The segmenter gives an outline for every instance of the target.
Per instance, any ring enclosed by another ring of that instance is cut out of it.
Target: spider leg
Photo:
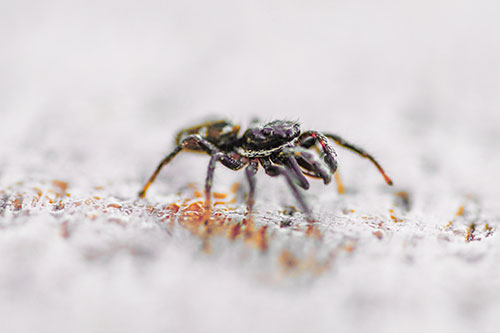
[[[308,131],[301,134],[298,139],[298,146],[301,146],[305,148],[309,148],[313,146],[316,142],[320,142],[324,155],[324,160],[329,167],[332,174],[337,170],[337,155],[335,151],[332,146],[328,143],[328,139],[321,133],[316,131]]]
[[[299,138],[299,145],[308,148],[312,146],[316,141],[309,139],[312,137],[316,139],[321,145],[325,154],[325,160],[328,164],[328,159],[329,159],[327,150],[329,145],[326,138],[329,138],[336,142],[337,144],[354,152],[365,158],[369,159],[376,167],[381,174],[388,185],[392,185],[393,184],[392,180],[388,177],[383,169],[377,161],[368,153],[361,148],[349,143],[342,138],[337,135],[329,133],[321,133],[317,131],[308,131],[301,134]]]
[[[322,178],[326,186],[331,180],[331,174],[328,170],[328,166],[325,165],[326,169],[326,173],[318,172],[312,164],[303,157],[303,153],[302,156],[296,156],[298,164],[302,167],[302,173],[310,177],[317,178]],[[337,184],[337,190],[339,194],[344,194],[345,190],[340,177],[338,169],[334,174],[335,180]],[[322,159],[315,155],[314,155],[320,162],[325,163]],[[319,149],[316,147],[316,152],[320,153]]]
[[[322,178],[325,184],[329,183],[331,178],[330,175],[326,176],[318,172],[310,162],[304,158],[303,154],[297,157],[298,162],[303,169],[305,169],[302,173],[311,177]],[[314,147],[317,153],[321,152],[319,148],[315,145],[318,140],[316,136],[312,136],[311,130],[302,135],[299,139],[299,146],[308,149]],[[340,194],[344,194],[345,190],[340,177],[338,170],[335,170],[334,175],[337,186],[337,192]],[[323,143],[322,148],[328,145],[327,141],[323,137]],[[326,155],[324,148],[322,153]]]
[[[391,179],[387,176],[385,172],[381,166],[371,155],[361,148],[354,145],[346,141],[342,138],[340,136],[328,133],[324,133],[324,136],[331,139],[337,143],[339,145],[350,150],[371,161],[382,175],[388,185],[392,185],[393,183]]]
[[[323,178],[324,184],[328,184],[331,180],[331,173],[328,165],[323,161],[314,153],[302,147],[296,147],[285,148],[283,152],[294,155],[290,158],[292,158],[300,173],[303,178],[303,174],[317,178]],[[299,164],[305,169],[307,170],[300,170]]]
[[[155,180],[161,169],[166,165],[180,152],[184,149],[191,149],[195,147],[199,148],[204,151],[210,155],[214,155],[218,152],[217,148],[212,144],[200,136],[195,134],[196,135],[190,135],[183,139],[181,143],[174,148],[174,150],[163,159],[138,195],[140,198],[144,198],[149,187]],[[241,169],[245,163],[241,161],[233,159],[233,158],[227,155],[222,156],[224,157],[220,157],[221,161],[225,166],[234,170],[237,170],[237,167]]]
[[[235,159],[220,151],[214,150],[212,153],[208,166],[207,174],[205,184],[205,194],[206,198],[205,205],[207,209],[210,205],[211,197],[211,191],[216,163],[218,160],[225,166],[233,170],[238,170],[242,168],[246,163],[240,160]]]
[[[249,192],[247,202],[247,213],[250,219],[252,216],[253,209],[254,203],[254,198],[255,188],[256,178],[255,176],[257,172],[258,168],[258,160],[253,160],[251,161],[250,161],[246,169],[245,168],[245,172],[249,185]]]
[[[171,161],[182,149],[182,144],[180,144],[169,154],[161,161],[152,175],[144,186],[142,190],[138,193],[139,198],[144,198],[149,187],[155,180],[161,169]]]
[[[273,165],[269,159],[270,158],[258,158],[265,171],[269,176],[274,177],[281,175],[284,176],[294,196],[298,202],[307,217],[309,222],[313,222],[313,220],[311,212],[303,197],[299,191],[297,186],[294,180],[294,176],[293,172],[289,169],[285,167],[277,165]]]
[[[294,177],[297,182],[297,185],[306,190],[309,189],[310,185],[308,181],[304,175],[297,161],[293,155],[293,151],[285,150],[281,153],[283,153],[288,157],[284,157],[280,164],[282,164],[292,173]]]
[[[295,147],[290,145],[290,146],[283,148],[279,153],[271,155],[270,159],[272,163],[286,167],[291,173],[294,178],[295,183],[299,186],[304,189],[309,189],[310,185],[307,179],[304,175],[294,155],[293,151],[290,150]]]

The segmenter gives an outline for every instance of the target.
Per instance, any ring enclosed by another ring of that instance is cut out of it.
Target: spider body
[[[347,142],[337,135],[315,131],[301,131],[299,122],[278,120],[261,125],[252,126],[239,137],[240,127],[224,120],[213,120],[182,130],[176,135],[175,142],[176,146],[173,151],[162,160],[149,180],[138,195],[143,199],[149,186],[153,183],[163,166],[167,165],[181,150],[206,153],[211,156],[206,177],[205,185],[206,207],[210,205],[210,195],[214,171],[217,161],[233,170],[239,170],[246,166],[245,172],[249,185],[249,191],[247,205],[247,213],[251,215],[254,202],[255,184],[255,175],[260,165],[269,176],[283,176],[287,182],[293,194],[304,212],[312,222],[310,210],[298,188],[309,189],[309,183],[306,177],[319,178],[323,180],[324,184],[328,184],[337,168],[337,154],[327,139],[330,139],[343,147],[351,150],[372,162],[383,176],[388,185],[392,185],[392,181],[374,158],[362,149]]]
[[[279,150],[299,136],[301,132],[300,130],[300,126],[297,122],[277,120],[261,126],[257,126],[249,129],[245,132],[240,140],[239,146],[236,148],[239,154],[246,157],[262,157],[269,156],[271,153]]]

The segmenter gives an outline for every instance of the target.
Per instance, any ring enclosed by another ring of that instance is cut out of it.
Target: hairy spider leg
[[[300,147],[306,148],[308,149],[312,147],[319,153],[323,150],[323,154],[325,154],[323,149],[319,149],[315,142],[319,141],[313,136],[311,134],[312,130],[308,132],[305,132],[305,135],[301,137],[299,141]],[[301,167],[308,171],[303,171],[304,174],[313,177],[318,178],[322,178],[320,174],[316,171],[314,171],[314,167],[305,159],[303,157],[304,153],[300,156],[297,156],[298,162]],[[345,193],[345,189],[342,182],[341,178],[339,174],[338,167],[334,174],[335,179],[337,186],[337,191],[340,195]],[[324,177],[324,184],[327,184]],[[325,146],[329,143],[325,142]]]
[[[247,209],[248,219],[252,219],[252,215],[253,211],[254,201],[256,182],[256,176],[255,178],[258,168],[258,161],[256,158],[255,160],[251,160],[245,170],[246,177],[249,185],[249,192],[247,202]]]
[[[140,198],[144,198],[149,187],[155,180],[161,169],[171,161],[178,153],[184,149],[191,149],[195,144],[199,147],[204,151],[210,155],[213,155],[219,152],[215,146],[200,136],[196,134],[190,135],[183,139],[181,143],[175,147],[173,151],[164,158],[157,167],[153,174],[138,195]],[[222,164],[231,169],[236,170],[244,166],[244,162],[234,159],[228,155],[224,155],[224,158],[220,158]]]
[[[205,194],[206,198],[205,205],[207,210],[210,206],[211,196],[211,189],[213,181],[214,173],[217,161],[219,161],[225,166],[233,170],[238,170],[242,168],[246,163],[240,160],[235,159],[220,151],[214,150],[211,154],[210,162],[209,162],[205,184]]]
[[[265,171],[268,176],[275,177],[280,175],[284,176],[294,196],[298,202],[302,209],[306,215],[310,223],[314,222],[311,212],[303,197],[299,191],[297,186],[294,180],[294,175],[290,170],[285,167],[277,165],[273,165],[268,157],[260,157],[259,160]]]
[[[315,154],[303,147],[295,146],[296,147],[285,148],[282,153],[294,155],[291,158],[293,159],[298,170],[297,171],[303,176],[304,174],[310,176],[323,179],[325,185],[331,182],[331,173],[328,165]],[[299,166],[303,166],[302,167],[307,170],[301,170]],[[300,163],[296,162],[299,158]]]
[[[305,159],[304,156],[306,154],[296,154],[296,158],[299,164],[302,168],[302,173],[310,177],[317,178],[322,178],[325,185],[331,182],[331,174],[326,164],[323,166],[325,167],[322,171],[318,171],[318,169]],[[334,177],[337,185],[337,192],[340,194],[344,194],[345,190],[339,173],[339,169],[334,173]],[[319,159],[319,165],[324,164],[323,160]],[[315,145],[317,153],[321,153],[317,148]],[[313,155],[317,160],[318,156]]]
[[[329,167],[333,175],[336,172],[338,163],[337,160],[337,155],[333,147],[329,144],[328,140],[322,133],[315,131],[306,131],[301,134],[298,139],[298,146],[301,146],[305,148],[309,148],[315,144],[316,142],[320,142],[324,155],[324,159],[326,163]]]
[[[301,170],[299,165],[292,152],[290,151],[283,150],[282,152],[285,156],[282,160],[282,164],[290,171],[291,171],[295,178],[297,182],[297,185],[306,190],[309,189],[310,185],[308,181]]]
[[[392,180],[388,177],[383,169],[379,163],[368,153],[361,148],[349,143],[339,136],[329,133],[323,133],[324,136],[333,140],[339,145],[352,151],[369,160],[373,163],[384,178],[386,183],[389,185],[393,185]],[[310,135],[314,135],[318,132],[310,131],[313,133]]]
[[[161,169],[171,161],[182,149],[182,144],[181,144],[176,147],[175,147],[173,151],[164,158],[157,167],[156,169],[143,188],[138,194],[139,198],[144,198],[148,189],[150,186],[155,180]]]

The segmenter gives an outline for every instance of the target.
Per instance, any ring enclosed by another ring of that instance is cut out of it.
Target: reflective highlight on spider
[[[210,207],[211,190],[215,167],[217,162],[232,170],[239,170],[246,166],[245,172],[249,185],[249,190],[247,202],[247,213],[251,216],[254,203],[256,175],[259,165],[263,168],[266,174],[272,177],[280,176],[284,178],[301,208],[311,222],[313,221],[311,212],[298,187],[307,190],[310,186],[306,177],[318,178],[323,180],[324,184],[330,183],[331,179],[337,168],[337,154],[330,144],[329,139],[371,161],[382,175],[388,185],[392,185],[392,181],[386,174],[380,165],[372,156],[362,149],[346,141],[337,135],[310,130],[302,132],[298,122],[281,120],[277,120],[261,125],[252,126],[239,136],[240,127],[224,120],[213,120],[180,131],[177,135],[175,141],[176,147],[160,163],[148,181],[139,193],[139,198],[144,198],[149,187],[153,183],[161,169],[166,165],[181,151],[204,152],[211,156],[205,182],[205,199],[206,207]]]

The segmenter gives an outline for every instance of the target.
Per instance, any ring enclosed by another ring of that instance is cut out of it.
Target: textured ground
[[[71,3],[53,0],[44,3],[23,1],[1,4],[0,35],[5,51],[0,56],[0,332],[137,332],[263,331],[376,332],[496,332],[500,322],[500,246],[498,230],[500,222],[500,158],[497,153],[500,146],[500,56],[498,4],[491,2],[426,1],[404,5],[396,1],[381,2],[313,1],[303,5],[284,2],[227,1],[180,3],[147,1],[140,5],[125,1]],[[246,185],[244,174],[217,167],[214,185],[214,207],[210,220],[203,219],[202,190],[208,158],[202,155],[180,155],[164,170],[143,201],[135,196],[162,157],[172,148],[175,131],[216,113],[244,126],[252,119],[300,119],[303,128],[333,131],[373,152],[395,182],[393,187],[386,186],[377,170],[366,160],[338,147],[344,194],[339,194],[334,183],[326,186],[315,180],[305,194],[318,222],[312,227],[306,223],[284,181],[258,174],[255,223],[244,221]]]

